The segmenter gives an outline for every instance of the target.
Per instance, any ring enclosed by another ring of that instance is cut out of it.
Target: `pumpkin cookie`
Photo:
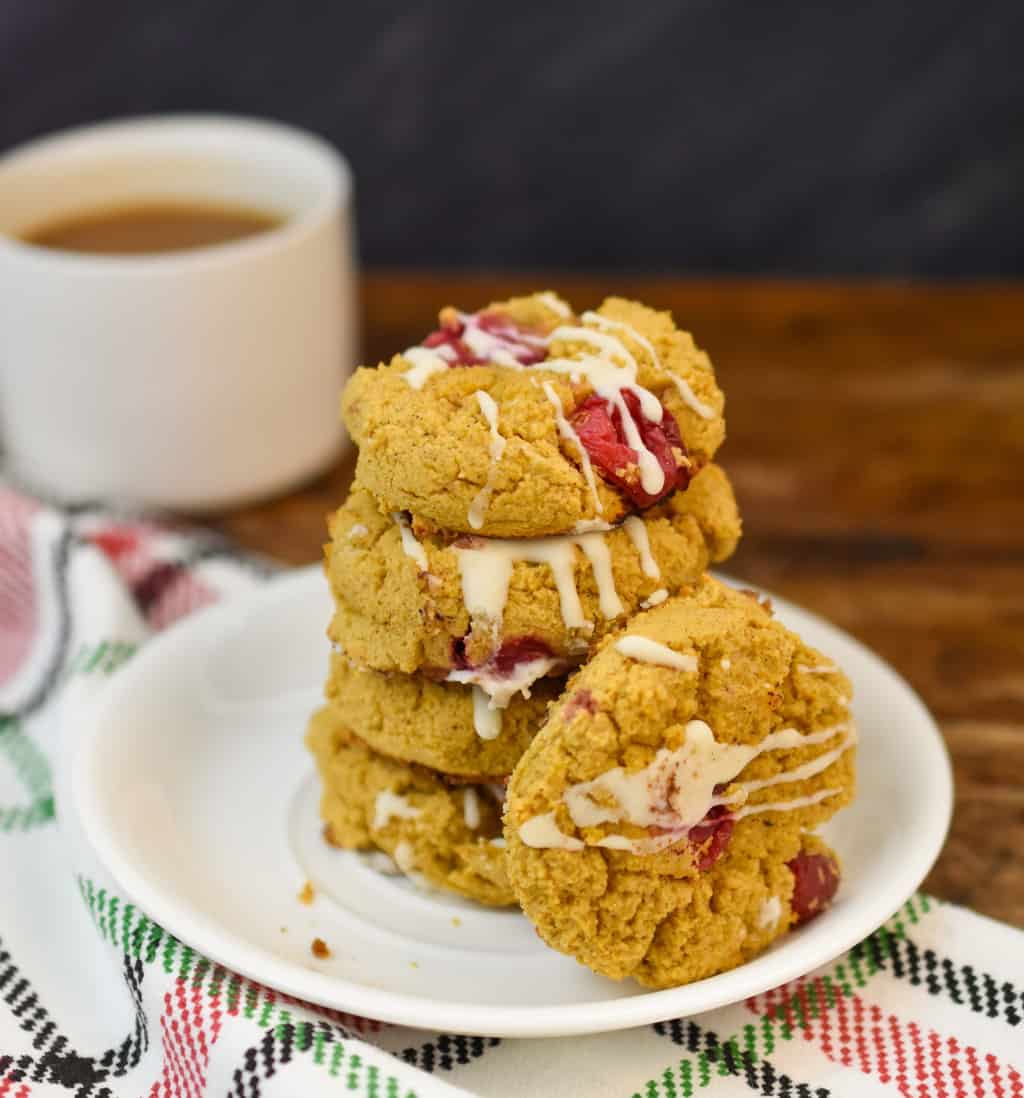
[[[512,775],[505,818],[509,875],[523,909],[548,944],[613,979],[631,976],[649,987],[667,987],[693,981],[741,964],[797,923],[826,907],[838,883],[838,862],[810,832],[853,798],[856,732],[849,713],[850,683],[836,667],[780,624],[756,600],[707,578],[691,593],[635,617],[624,631],[607,638],[591,661],[574,676]]]
[[[577,532],[595,522],[614,523],[685,488],[693,474],[710,461],[724,438],[723,398],[707,355],[666,314],[620,298],[609,298],[595,311],[576,317],[566,303],[548,292],[495,304],[473,315],[442,309],[440,329],[384,366],[356,371],[343,396],[343,416],[359,452],[356,478],[390,511],[407,511],[441,529],[492,537],[530,537]]]
[[[563,691],[564,678],[543,678],[533,685],[529,699],[517,694],[505,709],[490,708],[486,694],[467,686],[398,673],[383,673],[361,668],[340,653],[333,654],[325,694],[351,729],[375,751],[402,761],[414,762],[465,780],[497,781],[507,778],[544,720],[549,704]]]
[[[505,869],[504,841],[501,836],[500,799],[504,789],[481,784],[451,784],[436,772],[376,754],[349,731],[334,708],[326,705],[312,717],[305,741],[316,760],[322,783],[321,815],[325,822],[325,840],[339,847],[358,850],[377,849],[389,855],[402,873],[423,886],[449,890],[489,906],[507,906],[515,903]]]
[[[695,477],[687,493],[677,493],[640,517],[632,516],[613,529],[569,537],[529,539],[491,539],[458,537],[425,531],[416,519],[382,514],[369,492],[357,488],[329,521],[331,541],[325,550],[327,575],[336,606],[328,635],[354,663],[382,671],[419,672],[481,687],[499,707],[542,675],[556,674],[581,661],[592,641],[644,606],[655,604],[697,580],[711,562],[726,559],[735,547],[741,527],[730,483],[721,468],[712,464]]]

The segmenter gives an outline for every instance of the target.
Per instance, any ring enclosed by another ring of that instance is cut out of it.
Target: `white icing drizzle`
[[[640,558],[643,573],[650,578],[657,580],[661,578],[660,569],[651,551],[648,532],[644,521],[637,516],[631,515],[624,520],[623,525]]]
[[[814,665],[796,664],[796,671],[807,674],[833,674],[838,672],[837,666],[833,664],[824,664]]]
[[[508,343],[499,336],[478,326],[473,316],[465,314],[458,314],[465,327],[460,337],[475,357],[503,366],[510,366],[515,369],[521,369],[522,365],[509,347]]]
[[[682,378],[675,374],[670,374],[685,404],[689,407],[701,418],[710,419],[715,416],[715,409],[698,398],[688,383]]]
[[[610,555],[604,536],[600,533],[589,533],[576,536],[573,540],[588,558],[597,584],[599,600],[599,608],[604,618],[610,620],[623,614],[625,609],[616,591]]]
[[[585,312],[582,317],[587,321],[594,323],[599,327],[605,330],[614,330],[621,331],[627,334],[647,352],[654,367],[658,369],[662,369],[660,359],[652,343],[632,326],[624,322],[610,318],[595,312]]]
[[[477,791],[473,786],[465,786],[464,791],[463,815],[466,826],[472,830],[478,829],[481,822],[480,806]]]
[[[748,781],[741,783],[740,787],[746,795],[777,785],[803,781],[820,773],[830,766],[849,748],[857,743],[856,727],[852,724],[846,727],[845,735],[836,747],[815,757],[804,764],[768,778]],[[803,738],[803,745],[814,741],[809,736]]]
[[[544,676],[556,666],[558,661],[551,658],[539,658],[517,664],[511,675],[496,675],[485,667],[450,671],[446,677],[446,681],[476,686],[490,698],[490,704],[497,709],[505,709],[516,693],[522,693],[524,697],[529,698],[532,685],[538,679]],[[478,735],[482,733],[477,726]]]
[[[542,302],[552,311],[564,318],[568,318],[572,316],[572,312],[568,305],[560,299],[553,293],[548,290],[537,295],[538,299]]]
[[[582,829],[605,823],[628,823],[642,828],[663,830],[663,834],[634,839],[612,834],[603,836],[595,845],[645,854],[676,844],[717,805],[729,804],[733,819],[768,811],[782,811],[814,804],[841,791],[834,788],[789,801],[749,805],[744,803],[750,793],[774,785],[799,781],[823,771],[857,740],[853,724],[841,724],[804,734],[793,728],[779,729],[754,746],[718,743],[706,722],[692,719],[686,726],[684,743],[677,749],[661,748],[645,768],[630,774],[618,766],[589,781],[576,783],[565,790],[562,799],[575,826]],[[729,784],[756,757],[770,750],[799,748],[825,742],[840,733],[846,733],[840,745],[802,765],[769,778],[744,782],[726,798],[714,793],[717,785]],[[558,829],[553,811],[527,821],[519,831],[524,843],[531,846],[557,845],[567,850],[583,848],[565,844],[575,841]]]
[[[815,793],[782,802],[760,803],[752,805],[746,805],[732,813],[734,819],[738,820],[750,815],[771,811],[789,811],[814,805],[830,797],[838,795],[843,791],[839,788],[823,789]]]
[[[419,569],[424,572],[428,571],[428,560],[425,550],[416,538],[408,522],[402,514],[396,512],[391,516],[399,528],[403,552],[416,563]]]
[[[519,828],[519,837],[525,845],[536,848],[561,849],[576,851],[584,849],[585,844],[579,839],[566,835],[560,831],[555,821],[553,811],[530,819]]]
[[[405,797],[387,790],[378,793],[376,799],[372,829],[379,831],[388,825],[393,818],[408,819],[415,819],[422,813],[420,809],[410,804]]]
[[[615,643],[615,649],[627,657],[637,661],[659,665],[686,672],[695,672],[698,668],[697,656],[677,652],[667,646],[640,635],[633,634],[622,638]]]
[[[626,323],[608,318],[596,313],[585,313],[583,319],[596,322],[601,328],[625,331],[629,335],[646,350],[656,368],[663,369],[660,359],[652,343],[634,328]],[[713,418],[715,412],[713,408],[699,399],[685,380],[674,373],[665,370],[673,380],[683,400],[696,414],[705,419]]]
[[[728,671],[731,669],[731,660],[727,657],[723,657],[720,661],[720,665],[723,670]]]
[[[654,454],[645,445],[635,421],[623,397],[623,390],[630,389],[638,398],[642,413],[650,422],[661,423],[664,409],[657,397],[637,383],[638,366],[635,359],[619,339],[593,328],[560,325],[551,335],[550,339],[590,343],[599,353],[578,358],[548,358],[538,365],[545,370],[568,375],[574,380],[586,378],[596,394],[606,400],[618,410],[627,445],[636,452],[642,487],[647,494],[656,495],[665,487],[665,473]],[[582,320],[590,322],[599,314],[585,313]]]
[[[645,599],[640,604],[641,609],[647,609],[659,605],[667,600],[669,596],[668,590],[664,588],[659,588],[653,592]]]
[[[353,540],[364,537],[368,534],[368,530],[367,526],[361,523],[355,523],[349,530],[347,535],[349,540]]]
[[[489,840],[491,846],[504,849],[506,846],[506,840],[500,836],[499,837],[495,837]]]
[[[502,717],[500,709],[495,706],[490,696],[478,685],[472,685],[474,730],[482,740],[493,740],[500,734]]]
[[[449,369],[449,364],[443,356],[437,351],[424,347],[416,346],[408,349],[403,353],[402,357],[412,364],[411,368],[403,373],[402,377],[410,387],[416,390],[421,390],[426,382],[433,375]]]
[[[589,560],[597,587],[600,612],[609,619],[622,615],[624,608],[615,587],[610,555],[602,533],[589,533],[580,535],[514,539],[483,539],[475,545],[455,548],[459,565],[464,603],[474,621],[488,621],[497,637],[500,631],[514,564],[518,561],[547,565],[551,570],[559,597],[562,620],[568,630],[592,630],[592,623],[586,618],[575,581],[575,548],[579,548]],[[476,683],[493,696],[489,683],[495,677],[473,670],[466,672],[453,672],[448,676],[451,681]],[[510,697],[519,687],[509,692],[506,688],[501,691]],[[547,671],[554,664],[550,661],[530,661],[548,663]]]
[[[491,539],[472,547],[455,549],[460,571],[464,603],[471,616],[488,620],[500,628],[514,564],[518,560],[547,564],[551,569],[560,598],[562,618],[567,628],[579,628],[586,622],[574,581],[574,550],[572,540],[561,537],[528,539]]]
[[[589,455],[572,425],[564,416],[564,408],[558,395],[551,383],[545,380],[541,386],[547,398],[554,408],[557,429],[562,438],[573,443],[578,451],[582,470],[593,500],[595,510],[597,514],[603,514],[603,506],[598,494],[596,481]],[[577,528],[584,524],[577,523]]]
[[[763,930],[768,929],[775,929],[782,915],[782,905],[779,897],[773,895],[764,901],[761,905],[758,920],[758,927]]]
[[[486,483],[474,499],[469,509],[468,522],[475,531],[481,528],[495,488],[497,469],[506,448],[506,440],[501,434],[498,428],[498,406],[489,393],[478,389],[475,394],[480,409],[489,426],[490,434],[489,450],[490,466]]]
[[[601,532],[605,533],[614,530],[616,526],[603,520],[595,519],[583,519],[576,522],[573,526],[571,532],[574,534],[579,534],[597,532]]]

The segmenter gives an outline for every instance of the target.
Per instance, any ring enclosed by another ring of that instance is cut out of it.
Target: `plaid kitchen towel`
[[[1024,1098],[1024,933],[922,895],[914,896],[890,922],[841,959],[789,985],[725,1009],[616,1034],[558,1040],[513,1041],[407,1029],[301,1004],[208,961],[148,919],[106,876],[80,834],[60,766],[75,735],[75,710],[154,632],[204,604],[251,589],[268,571],[216,539],[89,511],[59,512],[0,486],[0,847],[3,851],[0,917],[0,1098],[236,1095],[240,1098],[306,1097],[343,1093],[379,1098],[457,1094],[676,1098],[754,1094],[815,1098],[900,1094],[915,1098]]]

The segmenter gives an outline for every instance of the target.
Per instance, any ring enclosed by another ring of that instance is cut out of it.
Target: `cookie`
[[[322,783],[321,815],[325,822],[325,840],[344,849],[383,851],[391,857],[400,871],[422,887],[449,890],[488,906],[507,906],[516,903],[505,872],[505,853],[500,820],[501,787],[471,784],[452,785],[436,772],[379,755],[350,732],[333,706],[324,706],[311,719],[305,741],[316,760]]]
[[[354,663],[381,671],[418,672],[474,685],[487,692],[498,707],[542,675],[555,674],[581,661],[591,643],[645,604],[654,604],[698,579],[710,562],[722,560],[734,550],[741,527],[729,479],[713,464],[696,476],[688,491],[608,531],[568,537],[533,539],[487,539],[429,533],[402,515],[383,515],[370,494],[358,488],[329,521],[331,540],[325,551],[327,575],[336,606],[328,635]]]
[[[707,578],[692,592],[635,617],[624,631],[606,638],[592,659],[571,680],[511,777],[505,820],[509,872],[518,900],[546,943],[617,980],[629,976],[650,987],[676,986],[736,966],[827,903],[838,882],[838,864],[829,850],[808,834],[853,798],[856,731],[849,712],[851,684],[835,666],[775,620],[757,601]]]
[[[724,438],[723,400],[709,359],[668,315],[620,298],[609,298],[596,310],[576,317],[563,301],[548,293],[494,304],[474,315],[443,309],[440,329],[378,369],[360,368],[347,383],[342,404],[344,420],[359,450],[356,478],[390,511],[408,511],[440,529],[492,537],[531,537],[577,532],[595,522],[614,523],[686,486],[693,473],[711,460]]]
[[[325,693],[354,732],[375,751],[403,761],[413,762],[468,780],[496,781],[507,778],[544,720],[549,704],[562,692],[564,678],[544,678],[534,684],[529,699],[517,694],[505,709],[490,709],[485,695],[467,686],[398,673],[388,674],[361,668],[337,652],[332,658]]]

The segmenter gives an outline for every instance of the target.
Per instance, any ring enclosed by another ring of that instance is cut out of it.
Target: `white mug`
[[[103,501],[181,509],[202,509],[235,505],[279,492],[323,470],[348,442],[339,420],[339,392],[354,362],[356,338],[351,175],[343,157],[319,138],[273,123],[216,116],[168,116],[102,124],[34,141],[0,158],[0,433],[7,475],[49,497],[68,503]],[[87,254],[40,247],[17,239],[41,224],[109,208],[170,200],[254,209],[283,217],[281,225],[237,241],[192,250],[142,255]]]

